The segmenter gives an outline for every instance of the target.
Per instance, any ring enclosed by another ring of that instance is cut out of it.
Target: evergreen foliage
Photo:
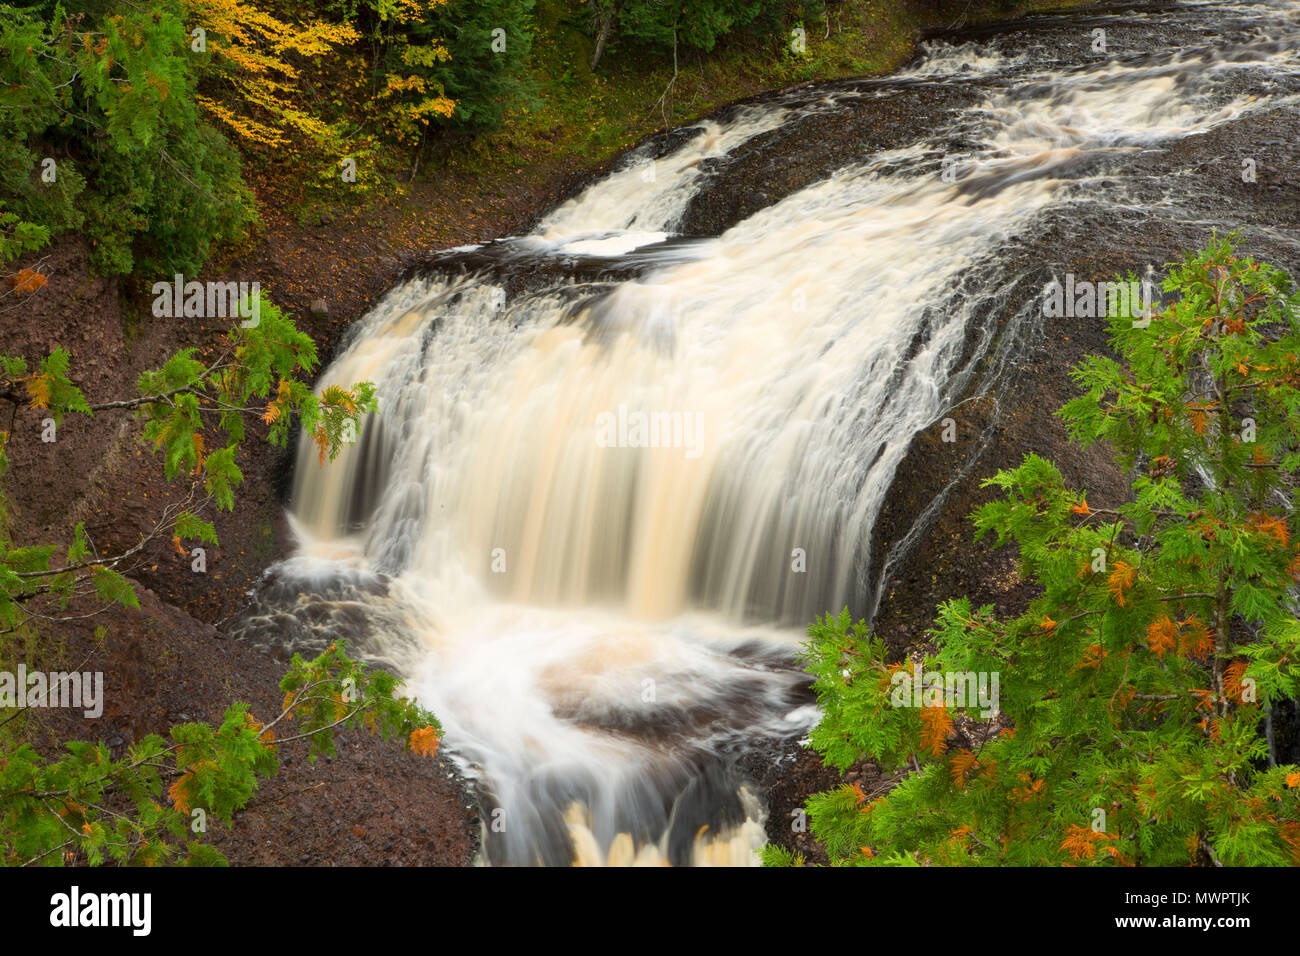
[[[26,743],[0,757],[0,863],[7,865],[226,865],[223,855],[206,841],[209,815],[229,825],[234,815],[253,798],[262,780],[276,772],[280,747],[299,741],[310,745],[309,759],[334,754],[334,729],[367,729],[388,739],[401,736],[410,750],[427,755],[435,753],[440,729],[430,713],[394,695],[400,682],[390,673],[371,670],[348,658],[337,644],[309,662],[296,654],[280,686],[286,693],[281,711],[263,724],[242,702],[228,706],[219,727],[196,721],[172,727],[167,738],[152,733],[132,743],[123,756],[114,760],[104,743],[68,742],[65,755],[47,761]]]
[[[47,760],[26,743],[8,748],[0,757],[0,859],[8,865],[222,863],[221,855],[203,840],[208,814],[226,822],[252,798],[261,780],[276,770],[278,747],[297,741],[310,742],[312,756],[332,753],[335,728],[364,727],[387,738],[400,734],[411,751],[431,756],[438,746],[439,726],[430,713],[397,696],[398,678],[353,662],[337,644],[311,662],[295,656],[280,688],[286,693],[280,712],[262,724],[243,703],[231,704],[217,728],[199,721],[172,727],[168,738],[148,734],[115,761],[103,744],[69,741],[62,756]],[[128,408],[144,421],[144,438],[162,458],[166,478],[191,482],[184,508],[167,508],[138,544],[116,555],[97,554],[80,523],[67,544],[14,545],[0,537],[0,635],[31,635],[44,620],[56,622],[74,598],[91,596],[103,605],[140,606],[131,583],[123,572],[150,541],[161,536],[217,544],[217,530],[203,515],[206,508],[232,509],[242,475],[235,461],[246,436],[245,415],[259,411],[272,443],[284,445],[292,427],[300,427],[318,446],[322,463],[354,436],[361,416],[377,411],[373,385],[329,386],[316,396],[302,379],[317,367],[316,345],[270,302],[262,300],[256,325],[234,325],[213,360],[200,362],[193,349],[184,349],[138,379],[138,397],[92,404],[73,381],[68,351],[57,347],[33,368],[22,358],[0,356],[0,395],[14,406],[27,405],[60,423],[68,413],[87,415]],[[5,470],[8,434],[0,432],[0,474]],[[0,728],[25,712],[21,708],[0,719]],[[285,736],[282,722],[296,720],[296,732]]]
[[[709,52],[726,35],[757,22],[765,22],[782,30],[787,19],[792,22],[814,14],[822,8],[801,0],[682,0],[675,2],[660,0],[591,0],[591,12],[599,43],[601,34],[608,34],[635,47],[649,46],[661,50],[692,48]]]
[[[1295,865],[1300,862],[1300,767],[1276,764],[1263,731],[1269,706],[1300,695],[1300,629],[1294,595],[1300,562],[1294,474],[1300,461],[1300,305],[1287,275],[1236,251],[1234,238],[1216,239],[1175,266],[1162,287],[1174,296],[1147,321],[1126,310],[1108,322],[1118,360],[1092,356],[1072,373],[1084,392],[1060,411],[1072,437],[1085,445],[1104,441],[1135,475],[1128,499],[1101,506],[1066,486],[1056,466],[1036,455],[984,482],[1004,494],[973,515],[978,534],[1018,545],[1023,571],[1042,591],[1023,615],[1007,620],[962,598],[939,607],[925,671],[998,673],[1002,715],[982,742],[966,748],[953,730],[979,722],[978,705],[927,698],[923,707],[898,706],[894,691],[913,662],[890,660],[882,643],[845,613],[810,626],[805,658],[825,715],[811,741],[828,763],[842,769],[867,756],[889,771],[911,771],[889,794],[874,800],[848,785],[815,797],[807,804],[814,831],[837,865],[908,864],[957,865],[1132,864]],[[797,865],[795,856],[770,849],[769,865]]]
[[[7,260],[32,248],[31,239],[45,239],[67,230],[81,230],[91,242],[93,265],[104,273],[128,273],[140,269],[154,274],[195,273],[217,243],[239,239],[254,216],[250,193],[241,180],[238,157],[226,141],[200,119],[194,96],[196,76],[180,3],[167,0],[146,7],[131,5],[90,23],[85,12],[69,14],[58,4],[44,17],[39,10],[0,6],[0,186],[10,217],[0,255]],[[15,251],[15,238],[30,241]]]

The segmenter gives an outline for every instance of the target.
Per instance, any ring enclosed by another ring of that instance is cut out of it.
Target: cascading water
[[[485,856],[492,863],[751,863],[764,838],[762,805],[733,769],[745,748],[803,734],[817,717],[792,656],[811,617],[844,607],[871,614],[876,582],[868,581],[874,520],[912,438],[1007,360],[1008,326],[1033,321],[1033,308],[1007,306],[1024,279],[1001,266],[999,253],[1051,212],[1122,195],[1128,157],[1296,100],[1300,3],[1176,7],[1087,20],[1179,39],[1158,54],[1089,58],[1085,26],[1075,26],[1078,65],[1062,65],[1059,48],[1000,38],[932,45],[929,56],[893,78],[802,89],[704,123],[667,152],[648,146],[542,220],[532,235],[443,253],[384,297],[360,323],[320,384],[375,381],[382,410],[333,464],[320,468],[310,448],[300,455],[292,507],[299,552],[272,570],[244,633],[291,646],[339,636],[397,670],[444,723],[448,745],[475,779],[485,810]],[[965,99],[932,120],[932,135],[859,156],[711,237],[675,235],[714,176],[737,151],[914,91],[961,88]]]

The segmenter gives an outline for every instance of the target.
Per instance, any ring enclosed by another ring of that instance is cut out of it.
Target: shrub
[[[889,660],[882,644],[845,614],[814,623],[805,655],[825,716],[811,737],[814,747],[841,770],[866,755],[887,769],[911,771],[890,794],[869,802],[857,787],[839,787],[808,802],[813,828],[836,864],[1006,864],[1275,865],[1300,863],[1300,767],[1276,764],[1262,728],[1268,707],[1300,693],[1300,627],[1292,594],[1300,569],[1293,475],[1300,464],[1300,340],[1296,297],[1285,273],[1236,252],[1233,239],[1216,240],[1172,269],[1163,289],[1177,295],[1144,324],[1127,308],[1108,323],[1119,361],[1094,355],[1072,371],[1084,393],[1060,411],[1074,441],[1107,443],[1136,476],[1127,500],[1102,505],[1067,487],[1054,465],[1035,455],[985,482],[1005,494],[973,515],[979,534],[1017,543],[1023,570],[1042,590],[1025,613],[1008,621],[961,598],[940,606],[924,671],[1000,674],[1001,720],[979,726],[979,706],[926,695],[922,708],[898,707],[897,688],[909,688],[911,662]],[[766,862],[787,866],[797,859],[773,849]]]

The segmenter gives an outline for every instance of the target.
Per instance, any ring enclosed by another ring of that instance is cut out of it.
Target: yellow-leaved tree
[[[413,147],[421,141],[430,124],[453,116],[457,105],[434,74],[452,55],[427,19],[448,0],[363,0],[334,6],[339,19],[290,19],[270,0],[186,0],[194,53],[210,57],[206,83],[196,101],[248,148],[305,151],[325,159],[320,180],[339,180],[339,162],[351,157],[356,183],[374,185],[373,156],[382,139]]]
[[[308,105],[302,83],[309,68],[361,39],[353,25],[315,20],[292,22],[276,17],[249,0],[187,0],[193,52],[210,56],[212,64],[205,72],[224,88],[224,96],[197,95],[195,100],[242,141],[273,147],[288,146],[295,135],[322,149],[336,148],[338,130]]]

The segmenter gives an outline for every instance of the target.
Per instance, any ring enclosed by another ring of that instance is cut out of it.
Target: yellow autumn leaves
[[[271,424],[278,420],[288,407],[291,400],[291,384],[288,379],[280,378],[275,399],[270,402],[261,418],[264,423]]]
[[[1214,640],[1206,625],[1193,615],[1180,622],[1175,622],[1166,615],[1161,615],[1149,625],[1147,633],[1147,647],[1160,658],[1173,651],[1186,656],[1203,656],[1213,650]]]
[[[1068,853],[1074,860],[1095,859],[1099,848],[1115,857],[1120,857],[1119,851],[1113,846],[1098,847],[1103,842],[1116,839],[1118,835],[1095,830],[1090,827],[1075,825],[1070,825],[1067,830],[1065,837],[1060,846],[1062,850]]]
[[[411,732],[408,738],[408,744],[411,751],[418,755],[432,757],[436,754],[441,739],[433,726],[427,726]]]
[[[953,725],[952,717],[944,707],[922,707],[920,717],[922,725],[921,746],[932,755],[937,756],[942,755],[947,736],[951,732]]]
[[[27,379],[26,387],[33,409],[47,409],[51,398],[51,383],[49,377],[44,374],[34,374]]]
[[[1133,586],[1136,580],[1136,568],[1121,560],[1115,562],[1107,578],[1107,588],[1116,604],[1121,607],[1126,606],[1127,593]]]
[[[205,49],[234,92],[222,100],[197,94],[196,102],[243,142],[269,147],[285,148],[297,136],[324,152],[335,153],[347,147],[339,127],[323,119],[307,101],[301,87],[312,84],[305,66],[346,64],[349,68],[367,69],[364,60],[342,59],[341,52],[364,38],[351,24],[312,20],[294,23],[267,12],[253,0],[189,0],[193,25],[206,31]],[[399,126],[418,127],[435,118],[448,118],[455,112],[456,100],[426,89],[429,82],[416,71],[385,74],[376,100],[395,100],[390,108]],[[418,45],[408,44],[399,32],[392,40],[401,48],[400,62],[409,67],[426,67],[451,59],[446,46],[438,40]],[[425,11],[447,0],[399,0],[379,7],[379,19],[389,25],[422,23]],[[423,97],[415,101],[395,102],[411,92]]]
[[[34,293],[47,284],[47,277],[43,274],[30,268],[24,268],[13,274],[5,277],[4,281],[16,294],[27,295]]]
[[[291,131],[299,133],[318,144],[329,132],[328,125],[294,103],[301,70],[286,58],[286,53],[313,60],[361,38],[351,25],[312,21],[300,24],[281,20],[246,0],[189,0],[193,25],[206,31],[205,48],[233,85],[239,105],[235,107],[198,95],[196,101],[242,139],[270,146],[287,145]],[[266,121],[252,118],[255,112],[267,117]]]

